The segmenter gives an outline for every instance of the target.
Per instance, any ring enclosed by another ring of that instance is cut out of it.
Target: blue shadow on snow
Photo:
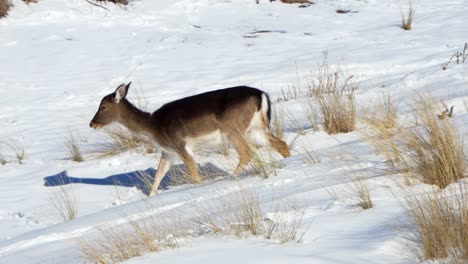
[[[135,187],[143,192],[144,194],[149,195],[150,189],[150,185],[153,183],[156,170],[151,167],[145,170],[129,172],[112,175],[104,178],[86,178],[72,177],[68,175],[67,171],[63,171],[57,174],[45,177],[44,180],[44,185],[49,187],[66,185],[69,184],[83,184],[115,186],[131,187]],[[162,189],[166,190],[169,186],[173,186],[188,183],[185,176],[187,173],[185,166],[180,164],[181,165],[173,165],[166,175],[162,180],[158,189]],[[199,171],[203,178],[213,178],[229,176],[229,175],[226,171],[222,170],[211,163],[207,163],[199,167]]]

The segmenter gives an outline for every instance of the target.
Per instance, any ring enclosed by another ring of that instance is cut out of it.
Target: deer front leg
[[[169,158],[167,153],[163,153],[160,160],[153,184],[149,195],[150,196],[157,194],[157,190],[163,178],[169,170],[172,164],[172,162],[171,158]]]

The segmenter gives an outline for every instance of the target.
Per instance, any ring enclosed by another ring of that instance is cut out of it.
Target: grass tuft
[[[451,185],[451,189],[444,192],[435,189],[423,194],[413,194],[405,198],[405,204],[416,229],[411,231],[415,233],[418,242],[421,248],[419,257],[423,260],[438,260],[438,263],[455,264],[467,263],[468,257],[468,191],[463,183]]]
[[[360,178],[356,178],[352,179],[351,184],[349,187],[349,192],[353,200],[364,210],[372,208],[374,204],[370,195],[368,184],[366,179],[359,177]]]
[[[83,256],[86,261],[90,263],[111,264],[121,262],[151,252],[157,252],[166,248],[175,248],[181,246],[175,234],[180,234],[185,231],[183,227],[177,225],[177,219],[158,219],[154,215],[142,220],[136,219],[126,215],[128,225],[115,227],[110,227],[100,230],[101,238],[92,242],[83,240],[79,242]]]
[[[63,221],[67,221],[75,219],[78,215],[78,205],[77,198],[73,190],[72,185],[70,185],[70,188],[66,188],[62,185],[59,185],[60,190],[54,194],[54,196],[49,200],[61,217]]]
[[[233,236],[237,238],[242,238],[247,235],[262,236],[267,239],[273,239],[283,244],[289,242],[301,243],[306,231],[302,228],[305,211],[297,206],[291,206],[293,212],[282,212],[276,210],[266,216],[258,195],[255,191],[245,189],[241,189],[237,194],[230,198],[220,207],[194,205],[195,213],[199,216],[195,218],[194,222],[210,232],[216,234],[223,234],[227,236]]]
[[[468,43],[465,43],[462,51],[458,51],[451,55],[450,59],[442,64],[442,69],[445,70],[447,69],[450,64],[452,62],[458,65],[459,64],[464,64],[467,60],[468,62]]]
[[[77,162],[81,162],[84,161],[80,148],[74,136],[70,133],[69,137],[65,137],[65,144],[68,150],[69,158],[73,161]]]
[[[285,134],[285,111],[282,106],[280,106],[277,104],[275,104],[271,122],[271,128],[273,133],[278,137],[282,139],[284,138]]]
[[[370,132],[366,137],[371,143],[377,151],[385,156],[388,163],[395,169],[403,169],[417,174],[425,183],[434,184],[443,189],[451,183],[463,178],[467,159],[463,148],[464,141],[457,129],[449,118],[443,119],[437,117],[437,102],[432,98],[419,95],[414,107],[415,121],[399,128],[388,129],[384,122],[377,118],[367,116],[364,120],[369,124]]]
[[[25,150],[23,145],[20,141],[12,139],[9,139],[5,141],[0,141],[0,144],[2,144],[8,147],[14,154],[16,159],[19,164],[23,164],[23,160],[25,159],[26,155]],[[6,164],[6,159],[5,162]]]
[[[463,178],[466,165],[466,158],[463,147],[464,145],[463,139],[450,119],[440,120],[436,117],[436,113],[435,105],[437,105],[432,98],[419,96],[417,113],[418,121],[414,127],[406,129],[403,135],[402,142],[407,150],[406,159],[410,162],[407,162],[422,178],[424,182],[444,188],[451,183]]]
[[[401,27],[405,30],[411,30],[412,28],[413,20],[415,12],[415,10],[411,1],[411,0],[409,2],[408,14],[407,12],[406,16],[403,11],[401,11],[401,15],[402,23]]]
[[[254,174],[259,175],[264,178],[267,178],[271,176],[271,175],[276,176],[277,174],[277,169],[285,166],[280,162],[280,161],[273,157],[272,152],[271,150],[268,150],[266,156],[260,155],[254,151],[250,165],[252,167],[253,171]]]
[[[309,89],[310,97],[315,97],[319,104],[319,108],[322,116],[324,130],[329,134],[345,133],[354,131],[355,127],[356,114],[355,103],[355,92],[358,88],[358,84],[354,82],[354,75],[345,76],[339,64],[337,67],[331,67],[328,63],[328,52],[324,52],[323,61],[317,68],[313,76],[315,76],[315,80],[311,82]]]

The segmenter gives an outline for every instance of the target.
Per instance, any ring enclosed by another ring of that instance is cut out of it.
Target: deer
[[[267,93],[256,88],[245,86],[231,87],[207,92],[187,97],[167,103],[152,113],[142,111],[125,98],[132,82],[120,84],[114,92],[103,97],[96,113],[89,124],[91,128],[96,129],[102,128],[114,122],[119,123],[131,131],[149,137],[161,150],[161,156],[149,195],[152,196],[156,194],[161,181],[178,157],[182,160],[192,180],[196,183],[201,182],[197,164],[194,157],[194,149],[205,142],[227,142],[233,146],[239,157],[238,164],[234,171],[234,176],[243,170],[253,157],[254,153],[252,146],[269,146],[285,158],[292,156],[290,150],[285,141],[273,135],[269,126],[271,118],[271,102]]]

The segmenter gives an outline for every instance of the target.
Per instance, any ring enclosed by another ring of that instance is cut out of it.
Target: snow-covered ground
[[[262,1],[257,5],[254,0],[221,1],[217,0],[138,0],[125,7],[103,4],[109,11],[92,5],[83,0],[41,0],[36,4],[27,5],[18,0],[14,0],[9,16],[0,20],[0,157],[8,162],[0,167],[0,263],[83,263],[79,240],[94,240],[102,230],[126,224],[129,217],[142,220],[150,216],[163,217],[176,214],[181,222],[194,225],[194,205],[204,205],[215,214],[222,204],[246,189],[258,194],[262,209],[267,216],[282,207],[286,214],[295,211],[286,205],[293,203],[304,210],[302,229],[306,231],[303,242],[283,244],[255,236],[240,240],[211,234],[199,234],[177,249],[169,249],[132,259],[128,263],[327,263],[414,263],[419,260],[409,249],[402,226],[408,220],[399,195],[403,176],[389,173],[382,157],[378,156],[357,132],[330,136],[323,132],[310,131],[297,139],[292,157],[281,161],[284,166],[276,171],[277,175],[264,179],[246,173],[238,180],[226,175],[197,184],[172,186],[148,200],[136,186],[112,186],[111,179],[128,179],[136,171],[155,167],[160,153],[146,154],[139,151],[130,151],[108,158],[95,158],[107,138],[88,126],[101,98],[121,83],[131,81],[130,100],[143,96],[148,102],[147,110],[156,109],[165,103],[182,97],[229,86],[248,85],[264,89],[275,102],[289,86],[306,86],[311,68],[322,61],[322,51],[328,50],[330,64],[341,64],[348,73],[353,74],[361,81],[356,100],[360,106],[368,106],[379,93],[387,92],[398,102],[401,116],[411,114],[411,101],[416,92],[427,92],[455,107],[454,122],[465,130],[468,119],[466,105],[468,101],[468,64],[451,65],[444,72],[441,66],[454,52],[462,50],[467,38],[468,11],[465,0],[437,1],[433,0],[415,1],[416,13],[413,31],[405,31],[400,28],[400,10],[406,8],[407,2],[367,0],[330,1],[318,0],[306,9],[277,2]],[[45,186],[44,178],[54,176],[66,170],[72,185],[61,186],[75,194],[79,218],[64,223],[54,206],[62,189],[58,186]],[[367,176],[375,207],[361,211],[349,194],[349,184],[354,174]],[[291,142],[296,136],[297,124],[309,127],[299,101],[279,102],[297,122],[287,122],[286,141]],[[203,151],[197,154],[197,162],[231,172],[237,164],[235,154],[227,159],[219,153]],[[65,140],[72,133],[78,141],[86,158],[83,163],[69,161]],[[25,160],[19,165],[12,150],[6,143],[25,147]],[[316,164],[308,162],[306,151],[317,153],[321,162]],[[338,8],[356,11],[346,14],[336,14]],[[269,33],[253,33],[262,30],[273,31]],[[421,183],[411,188],[425,188]]]

